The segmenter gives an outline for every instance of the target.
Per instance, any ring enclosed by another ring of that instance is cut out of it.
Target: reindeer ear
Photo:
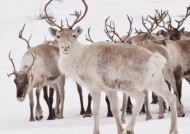
[[[53,37],[57,37],[56,36],[57,29],[52,27],[49,28],[49,32]]]
[[[81,27],[79,26],[77,27],[76,27],[74,31],[76,31],[78,36],[83,32],[83,29],[79,28]]]

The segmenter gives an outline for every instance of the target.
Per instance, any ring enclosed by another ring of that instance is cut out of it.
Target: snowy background
[[[9,51],[12,51],[12,56],[18,71],[19,69],[22,57],[26,50],[26,43],[22,40],[18,38],[18,34],[25,22],[26,24],[25,30],[23,36],[27,38],[32,34],[31,43],[30,41],[31,46],[37,45],[44,41],[44,37],[50,40],[52,39],[48,31],[49,25],[43,20],[37,19],[42,12],[44,4],[48,1],[34,0],[0,0],[0,39],[1,43],[0,56],[0,105],[0,134],[39,134],[43,133],[50,134],[54,133],[75,134],[88,134],[92,133],[93,127],[93,118],[83,118],[79,114],[80,110],[79,99],[75,83],[70,79],[67,78],[65,88],[66,95],[64,111],[64,119],[51,121],[47,121],[48,111],[47,106],[43,98],[43,94],[41,94],[41,101],[44,114],[44,119],[41,121],[29,122],[29,101],[27,97],[24,102],[21,103],[16,101],[16,88],[13,81],[14,77],[8,78],[6,74],[11,73],[13,69],[11,63],[8,59],[8,55]],[[186,13],[186,7],[190,4],[190,0],[86,0],[89,8],[87,15],[79,24],[84,30],[83,34],[78,39],[83,43],[88,43],[85,39],[85,35],[87,32],[88,27],[91,27],[91,36],[94,41],[106,40],[107,38],[103,30],[104,28],[104,21],[109,16],[115,21],[116,27],[121,35],[125,34],[128,30],[128,24],[126,14],[133,17],[134,20],[133,24],[133,28],[142,28],[141,19],[142,15],[154,14],[154,9],[168,10],[173,20],[178,19]],[[157,119],[158,115],[158,105],[150,105],[151,112],[153,116],[153,120],[145,121],[145,115],[139,115],[135,128],[135,133],[140,134],[144,133],[149,134],[165,134],[169,132],[170,122],[170,113],[165,113],[165,118],[160,120]],[[48,9],[48,13],[56,18],[58,23],[61,18],[65,19],[67,17],[71,23],[74,18],[68,15],[74,12],[74,10],[80,10],[84,11],[84,6],[80,0],[63,0],[60,2],[56,1],[51,4]],[[186,116],[183,118],[178,118],[178,129],[181,134],[190,134],[190,86],[184,79],[183,86],[182,101],[184,105]],[[106,94],[102,93],[100,124],[100,132],[103,134],[116,134],[116,125],[114,119],[106,117],[107,111],[106,104],[104,100]],[[88,91],[83,87],[84,101],[86,108]],[[186,30],[190,31],[190,17],[184,23]],[[121,106],[121,94],[119,94],[119,106]],[[130,115],[126,115],[126,121],[128,122]],[[122,125],[125,127],[127,123]]]

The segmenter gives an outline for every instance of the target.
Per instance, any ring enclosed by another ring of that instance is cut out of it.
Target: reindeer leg
[[[100,134],[99,129],[99,118],[100,106],[100,102],[101,92],[100,91],[96,91],[94,92],[93,88],[91,92],[90,90],[91,97],[92,95],[93,107],[93,111],[94,123],[94,127],[93,134]]]
[[[107,115],[107,117],[113,117],[112,110],[111,112],[110,106],[110,102],[107,96],[106,96],[105,100],[106,100],[108,112]]]
[[[177,126],[177,116],[176,101],[176,96],[168,90],[168,88],[164,80],[163,80],[159,82],[159,88],[154,91],[157,93],[166,100],[167,100],[170,106],[171,110],[171,121],[170,132],[168,133],[172,134],[176,134],[178,133]]]
[[[30,121],[35,121],[33,113],[34,102],[33,99],[33,91],[31,91],[33,90],[29,91],[28,95],[29,93],[29,97],[30,109]]]
[[[109,98],[112,112],[116,122],[117,126],[117,130],[118,134],[121,134],[122,133],[124,129],[123,129],[121,121],[119,117],[118,102],[117,93],[112,91],[108,91],[110,90],[106,91],[107,97]]]
[[[49,113],[48,120],[54,120],[55,118],[55,113],[52,111],[54,111],[52,107],[53,101],[54,89],[50,87],[49,90],[49,107],[48,105],[49,109]]]
[[[122,109],[121,122],[124,123],[125,123],[125,117],[126,113],[125,109],[127,109],[128,99],[128,94],[127,96],[124,92],[123,94],[123,100]]]
[[[150,113],[149,105],[148,92],[147,90],[144,91],[145,95],[145,100],[146,114],[146,120],[148,120],[152,119],[152,117]]]
[[[140,111],[144,101],[145,95],[143,92],[137,92],[140,90],[136,89],[132,89],[132,91],[137,91],[133,93],[129,92],[128,94],[132,96],[136,101],[136,105],[135,105],[133,113],[129,122],[126,128],[122,133],[123,134],[134,134],[134,127],[136,120],[137,117]]]
[[[133,107],[130,97],[128,97],[127,110],[127,114],[132,114],[132,109]]]
[[[49,108],[49,100],[47,90],[48,90],[46,85],[45,87],[44,85],[43,89],[44,95],[44,99],[46,102]]]
[[[77,84],[77,88],[79,95],[81,108],[80,115],[83,115],[85,112],[83,103],[83,99],[82,90],[81,86],[77,83],[75,84]]]
[[[158,102],[158,97],[153,91],[152,94],[152,100],[151,104],[157,104]]]
[[[61,119],[63,118],[63,111],[64,107],[65,93],[64,89],[65,81],[65,77],[63,76],[61,77],[60,77],[59,81],[58,79],[59,83],[57,85],[59,91],[60,105],[60,110],[58,118]]]
[[[37,87],[36,92],[37,106],[36,104],[35,118],[36,120],[40,120],[43,119],[43,113],[40,103],[40,97],[39,99],[40,96],[41,86],[39,87]]]
[[[91,104],[92,98],[90,94],[88,94],[88,104],[87,109],[84,115],[82,116],[85,117],[91,117],[92,115]]]

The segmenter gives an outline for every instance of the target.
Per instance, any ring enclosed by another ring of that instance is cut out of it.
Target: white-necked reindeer
[[[57,101],[55,111],[56,116],[61,119],[62,117],[63,119],[64,96],[64,91],[65,75],[61,74],[58,68],[57,64],[59,56],[59,52],[57,47],[42,44],[38,46],[30,48],[27,51],[23,56],[21,66],[19,71],[16,71],[16,69],[13,61],[10,57],[9,53],[9,58],[11,61],[13,65],[14,70],[13,73],[9,74],[9,76],[13,74],[15,75],[15,77],[14,81],[16,85],[17,91],[17,100],[20,101],[24,101],[25,98],[27,94],[29,95],[30,107],[30,121],[34,121],[33,108],[34,104],[33,97],[33,88],[37,87],[36,88],[37,103],[35,115],[39,117],[42,116],[42,111],[39,99],[40,90],[45,86],[48,85],[54,89],[59,91],[56,92],[60,95],[56,97]]]
[[[118,134],[134,134],[134,127],[137,116],[142,106],[145,95],[144,94],[144,89],[152,89],[156,93],[166,99],[169,103],[171,107],[171,122],[170,133],[178,133],[177,126],[177,122],[176,99],[175,95],[170,92],[164,80],[162,73],[163,67],[165,66],[166,60],[164,57],[157,53],[153,53],[146,49],[141,47],[135,46],[125,46],[119,43],[116,44],[107,42],[98,42],[93,45],[83,45],[76,40],[82,32],[82,30],[79,26],[74,29],[75,24],[82,20],[86,14],[87,10],[87,5],[84,0],[82,0],[86,8],[85,12],[81,17],[79,13],[75,12],[76,17],[77,17],[73,24],[67,28],[62,27],[59,31],[54,28],[50,28],[50,32],[53,37],[58,41],[59,45],[60,59],[59,57],[58,65],[61,72],[67,76],[72,78],[81,84],[88,88],[93,100],[94,129],[93,132],[95,134],[99,134],[99,119],[100,101],[101,91],[105,91],[109,99],[111,104],[111,108],[117,124]],[[136,105],[134,111],[130,120],[125,130],[124,131],[118,113],[118,108],[117,91],[123,92],[133,97],[136,101]],[[50,24],[55,25],[55,21],[49,18]],[[50,0],[49,4],[53,0]]]

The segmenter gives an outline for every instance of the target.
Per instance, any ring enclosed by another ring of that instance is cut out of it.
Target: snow
[[[44,133],[49,134],[56,133],[75,134],[73,133],[86,134],[92,133],[93,129],[93,118],[83,118],[79,115],[80,109],[80,104],[75,82],[68,78],[66,81],[65,90],[65,96],[64,119],[51,121],[46,120],[48,115],[48,110],[44,100],[43,99],[43,92],[41,95],[41,102],[44,113],[44,117],[42,121],[29,122],[29,102],[28,98],[22,103],[16,101],[16,88],[13,81],[14,77],[12,75],[9,79],[6,74],[12,72],[12,66],[8,58],[9,51],[13,51],[11,55],[13,57],[17,70],[19,70],[22,57],[26,49],[26,43],[18,38],[18,33],[21,29],[24,23],[26,23],[25,31],[24,31],[23,36],[27,38],[32,34],[31,43],[30,41],[31,46],[39,45],[45,38],[51,40],[52,38],[48,31],[49,26],[44,20],[36,19],[47,0],[42,1],[36,0],[0,0],[0,27],[1,53],[0,60],[1,64],[0,69],[0,86],[2,87],[0,95],[0,134],[39,134]],[[80,42],[87,43],[85,40],[85,35],[87,32],[88,27],[91,27],[91,36],[94,41],[106,40],[107,38],[103,30],[104,28],[104,21],[109,16],[115,21],[116,27],[121,35],[126,34],[128,28],[128,24],[126,14],[133,17],[134,20],[133,25],[134,28],[142,28],[140,17],[143,15],[154,14],[154,9],[158,9],[169,10],[172,19],[182,19],[179,17],[186,12],[186,7],[190,4],[188,0],[178,1],[180,0],[95,0],[86,0],[89,6],[89,10],[85,18],[78,24],[84,29],[83,33],[79,38]],[[135,127],[135,133],[140,134],[144,133],[149,134],[165,134],[169,132],[170,122],[170,113],[166,111],[164,119],[158,120],[158,105],[150,105],[151,112],[153,116],[153,120],[145,121],[145,115],[139,115]],[[74,10],[80,10],[84,11],[84,7],[80,0],[62,0],[62,2],[56,1],[51,4],[47,12],[57,18],[57,22],[59,23],[61,19],[65,20],[66,16],[70,22],[74,19],[69,14],[74,12]],[[190,130],[189,126],[190,122],[190,93],[188,88],[190,88],[189,84],[184,79],[183,86],[182,101],[184,105],[186,116],[183,118],[178,118],[178,129],[181,134],[189,134]],[[106,104],[104,100],[106,94],[102,93],[100,117],[100,132],[103,134],[116,134],[117,132],[116,125],[114,119],[106,117],[107,111]],[[88,91],[84,86],[83,86],[84,103],[86,108]],[[190,19],[188,18],[184,24],[185,28],[190,31]],[[121,108],[122,96],[119,92],[119,105]],[[126,115],[126,121],[128,122],[131,115]],[[127,123],[122,125],[126,127]]]

